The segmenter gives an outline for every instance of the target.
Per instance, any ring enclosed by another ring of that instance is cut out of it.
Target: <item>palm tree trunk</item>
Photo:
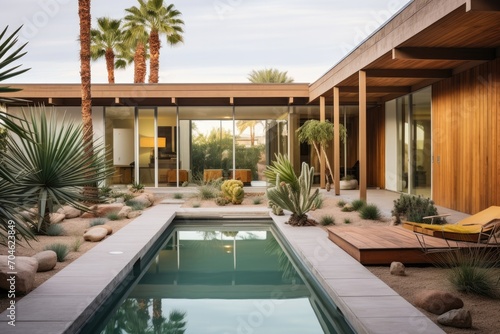
[[[108,83],[115,83],[114,68],[114,57],[115,59],[114,53],[112,49],[107,49],[105,53],[106,64],[108,76]]]
[[[90,12],[91,0],[78,0],[78,10],[80,25],[80,59],[81,63],[80,67],[82,103],[81,104],[82,109],[83,137],[84,143],[93,143],[93,138],[92,112],[91,89],[91,69],[90,65],[91,57],[90,49],[91,43],[90,33],[91,27],[91,16]],[[91,185],[84,187],[84,194],[89,198],[98,198],[97,187],[94,185]],[[93,155],[93,144],[85,145],[87,155]]]
[[[135,52],[134,57],[134,83],[145,83],[146,73],[146,50],[144,45],[142,42],[138,42]]]
[[[150,33],[149,43],[150,49],[150,68],[149,83],[158,83],[159,79],[159,56],[161,44],[160,43],[159,35],[157,30],[152,30]]]

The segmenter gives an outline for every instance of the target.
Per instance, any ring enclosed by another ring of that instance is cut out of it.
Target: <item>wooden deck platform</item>
[[[394,261],[402,262],[404,264],[419,264],[432,263],[434,254],[425,254],[422,250],[420,245],[414,233],[399,226],[373,226],[355,227],[337,226],[328,228],[329,239],[336,244],[362,264],[367,265],[387,265]],[[449,249],[448,245],[445,240],[431,237],[426,237],[426,244],[429,250],[433,251],[437,251],[441,250],[445,251]],[[453,247],[464,246],[464,243],[458,243],[452,242],[449,244]],[[470,247],[471,243],[466,246]]]

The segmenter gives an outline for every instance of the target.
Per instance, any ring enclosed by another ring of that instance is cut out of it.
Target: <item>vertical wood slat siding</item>
[[[498,133],[500,129],[500,101],[498,96],[500,92],[500,58],[436,83],[432,87],[433,150],[434,159],[433,170],[433,198],[436,204],[467,213],[475,213],[492,205],[500,205],[500,157],[500,137]]]
[[[367,160],[368,164],[367,169],[367,187],[376,187],[385,188],[385,113],[384,104],[376,107],[372,108],[367,111]]]

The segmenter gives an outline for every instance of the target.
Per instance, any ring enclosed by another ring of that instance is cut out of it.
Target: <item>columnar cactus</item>
[[[229,201],[234,204],[241,204],[243,200],[244,197],[243,182],[239,180],[227,180],[222,184],[221,189],[223,196]]]

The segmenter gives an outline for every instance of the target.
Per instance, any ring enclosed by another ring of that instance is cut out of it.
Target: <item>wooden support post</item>
[[[333,87],[333,99],[334,121],[334,143],[333,147],[334,159],[333,173],[334,173],[333,179],[335,192],[335,195],[340,195],[340,102],[339,87]]]
[[[361,70],[359,73],[359,141],[359,180],[360,199],[366,201],[367,197],[367,136],[366,113],[367,109],[366,102],[366,72]]]
[[[325,167],[326,163],[325,158],[321,151],[321,147],[320,149],[320,155],[319,159],[320,165],[320,187],[321,189],[325,189],[326,183],[326,178]],[[325,98],[324,96],[320,96],[320,122],[325,122],[326,118],[325,103]]]

